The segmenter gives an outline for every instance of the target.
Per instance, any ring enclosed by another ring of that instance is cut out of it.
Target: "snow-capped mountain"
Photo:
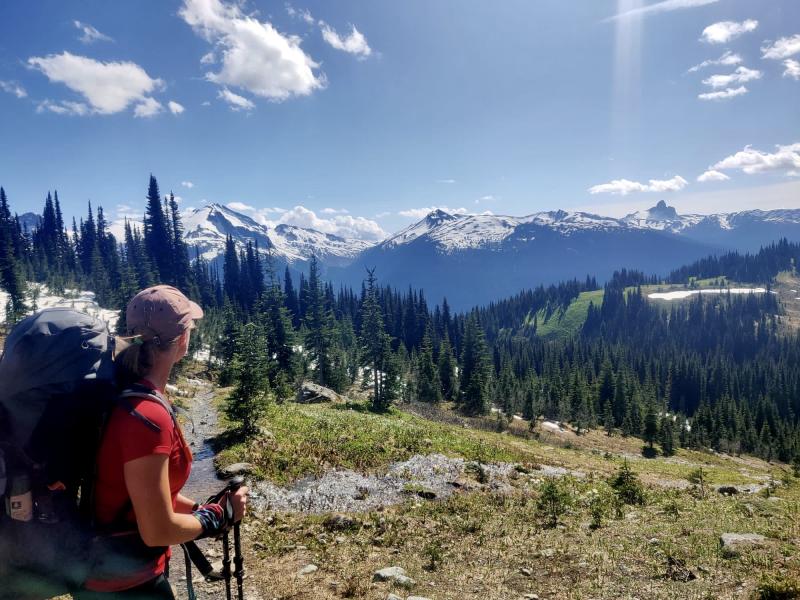
[[[209,260],[213,260],[223,253],[227,235],[231,236],[240,246],[250,241],[257,244],[261,250],[270,252],[275,259],[290,265],[308,261],[314,253],[320,261],[329,266],[345,266],[372,244],[363,240],[347,239],[310,229],[284,224],[280,224],[273,228],[260,224],[250,217],[219,204],[211,204],[202,208],[196,209],[184,218],[185,239],[189,246],[198,248],[202,256]]]
[[[555,211],[535,213],[524,217],[452,214],[438,210],[376,245],[361,252],[355,260],[343,269],[330,271],[328,276],[359,286],[365,267],[377,267],[376,273],[381,281],[399,287],[411,286],[421,288],[436,303],[446,296],[453,307],[464,308],[513,294],[521,289],[591,275],[602,281],[619,268],[637,269],[648,273],[663,274],[680,265],[723,250],[756,251],[759,247],[784,237],[800,241],[800,210],[749,211],[712,215],[682,215],[662,201],[652,208],[617,218],[582,212]]]

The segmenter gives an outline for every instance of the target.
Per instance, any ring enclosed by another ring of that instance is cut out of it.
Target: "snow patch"
[[[655,299],[665,300],[669,301],[674,300],[684,299],[693,295],[704,294],[716,295],[728,293],[735,294],[746,294],[750,293],[757,294],[762,294],[768,291],[764,288],[708,288],[710,289],[692,290],[678,290],[667,292],[658,292],[648,294],[648,298]]]
[[[66,289],[64,295],[52,294],[44,284],[34,283],[28,283],[26,301],[29,310],[27,315],[48,308],[71,308],[104,321],[111,332],[115,331],[119,316],[119,311],[100,307],[93,292]],[[7,293],[0,291],[0,323],[5,322],[5,311],[9,298]]]

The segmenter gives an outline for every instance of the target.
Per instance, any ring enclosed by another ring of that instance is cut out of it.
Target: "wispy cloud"
[[[82,34],[79,38],[81,42],[87,45],[99,41],[113,42],[112,38],[102,33],[90,24],[75,20],[74,19],[73,24]]]
[[[320,22],[321,33],[324,41],[334,48],[354,55],[361,59],[365,59],[371,55],[372,51],[364,35],[352,24],[350,34],[342,36],[326,23]]]
[[[226,102],[234,112],[243,110],[248,111],[255,109],[255,104],[251,101],[233,92],[226,88],[224,88],[218,92],[218,97]]]
[[[729,180],[731,178],[729,176],[719,171],[711,169],[706,171],[697,178],[697,181],[702,183],[709,182],[716,182]]]
[[[206,79],[219,85],[237,87],[260,97],[275,101],[282,101],[292,97],[308,95],[325,86],[325,77],[316,72],[318,65],[301,47],[300,37],[281,34],[270,22],[262,22],[252,16],[244,14],[237,3],[225,3],[218,0],[184,0],[184,4],[178,13],[193,30],[215,46],[215,50],[221,53],[221,67],[218,72],[206,72]]]
[[[740,96],[748,93],[748,89],[744,85],[737,88],[728,88],[721,91],[702,93],[698,95],[698,99],[705,101],[713,101],[724,100]]]
[[[187,181],[182,181],[180,185],[188,189],[191,189],[195,187],[195,184],[191,181]]]
[[[285,6],[287,13],[290,17],[299,19],[303,21],[309,25],[315,25],[315,20],[313,16],[308,9],[298,9],[294,8],[291,4],[287,3]]]
[[[686,187],[689,183],[682,177],[677,175],[672,178],[667,180],[658,180],[652,179],[646,184],[625,179],[614,180],[608,183],[601,184],[590,187],[588,191],[593,195],[598,194],[627,195],[632,193],[645,192],[666,192],[679,191]]]
[[[703,81],[704,84],[715,89],[726,87],[737,84],[741,84],[760,79],[763,75],[760,71],[741,66],[732,73],[725,75],[719,74],[711,76]]]
[[[662,0],[662,1],[643,7],[625,11],[606,19],[606,22],[621,19],[656,14],[678,10],[693,8],[709,5],[717,2],[720,0]]]
[[[443,184],[455,184],[457,180],[453,179],[440,179],[436,181],[436,183]]]
[[[163,111],[163,107],[156,99],[149,97],[144,99],[134,107],[134,117],[146,118],[155,116]]]
[[[12,94],[21,99],[27,97],[27,93],[25,89],[18,83],[13,81],[6,81],[0,80],[0,89],[4,92]]]
[[[783,73],[783,77],[788,77],[792,78],[796,80],[800,80],[800,61],[794,60],[792,59],[788,59],[783,62],[785,69]]]
[[[758,21],[753,19],[748,19],[742,22],[725,21],[718,22],[708,26],[704,29],[701,36],[701,40],[710,44],[724,44],[746,33],[754,31],[758,26]]]
[[[800,33],[793,36],[780,38],[776,41],[761,48],[762,53],[762,58],[767,59],[782,60],[794,55],[800,53]]]
[[[751,175],[775,171],[787,174],[800,169],[800,141],[789,145],[777,145],[775,152],[765,152],[746,146],[743,150],[725,158],[713,165],[710,169],[717,170],[740,170],[746,174]]]
[[[350,211],[346,209],[327,208],[323,208],[321,211],[322,214],[334,215],[337,214],[349,214]]]
[[[175,115],[181,114],[185,111],[185,107],[179,103],[174,101],[168,101],[168,107],[171,113]]]
[[[151,78],[142,67],[132,62],[102,62],[86,57],[74,55],[68,52],[62,54],[28,58],[27,65],[43,73],[52,82],[61,83],[82,96],[88,103],[88,109],[85,114],[101,114],[106,115],[122,112],[132,105],[140,116],[153,110],[155,100],[148,95],[162,88],[163,82],[159,79]],[[62,106],[75,103],[61,102]]]
[[[687,72],[691,73],[696,72],[709,66],[732,66],[741,64],[742,60],[741,56],[739,54],[735,54],[730,51],[726,51],[719,59],[713,60],[706,60],[690,68]]]

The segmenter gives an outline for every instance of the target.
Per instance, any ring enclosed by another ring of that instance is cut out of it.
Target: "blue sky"
[[[57,189],[67,215],[84,214],[87,199],[115,216],[140,214],[150,172],[189,209],[210,202],[231,203],[265,222],[287,222],[372,240],[407,224],[431,208],[519,215],[560,208],[621,215],[664,199],[683,212],[717,212],[751,208],[800,207],[800,4],[793,0],[503,0],[318,1],[140,0],[133,2],[40,0],[0,4],[0,178],[15,211],[39,210],[48,190]]]

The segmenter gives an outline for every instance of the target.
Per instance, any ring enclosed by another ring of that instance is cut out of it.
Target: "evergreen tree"
[[[312,256],[309,267],[308,294],[308,304],[304,323],[307,331],[305,338],[305,344],[313,364],[314,380],[321,385],[330,385],[332,366],[331,350],[333,341],[332,316],[326,305],[325,293],[323,285],[320,279],[316,256]]]
[[[439,378],[441,383],[441,393],[444,400],[451,401],[457,399],[457,388],[456,365],[455,359],[450,341],[449,335],[445,326],[442,341],[439,348],[438,369]]]
[[[161,282],[174,282],[174,276],[172,268],[172,260],[173,239],[169,231],[168,220],[163,206],[157,181],[151,173],[148,187],[147,200],[144,222],[144,239],[146,251],[150,262],[154,269],[156,279]]]
[[[9,300],[6,306],[6,321],[11,323],[15,322],[24,315],[27,309],[25,301],[26,286],[22,275],[19,257],[14,255],[14,238],[16,234],[14,222],[11,215],[5,191],[0,186],[0,286],[9,294]]]
[[[417,358],[417,386],[416,391],[418,400],[424,402],[439,403],[442,399],[442,387],[440,377],[433,358],[433,350],[430,332],[429,328],[423,336],[421,348]]]
[[[236,386],[227,402],[226,413],[229,419],[240,424],[242,432],[246,435],[251,435],[258,430],[258,421],[266,413],[270,400],[269,374],[272,369],[267,354],[265,333],[254,323],[247,323],[236,340],[233,368],[235,374]]]
[[[462,367],[460,382],[460,402],[467,414],[485,414],[489,412],[488,399],[488,387],[490,376],[490,366],[488,350],[483,332],[479,326],[475,315],[472,314],[467,318],[463,342]]]

